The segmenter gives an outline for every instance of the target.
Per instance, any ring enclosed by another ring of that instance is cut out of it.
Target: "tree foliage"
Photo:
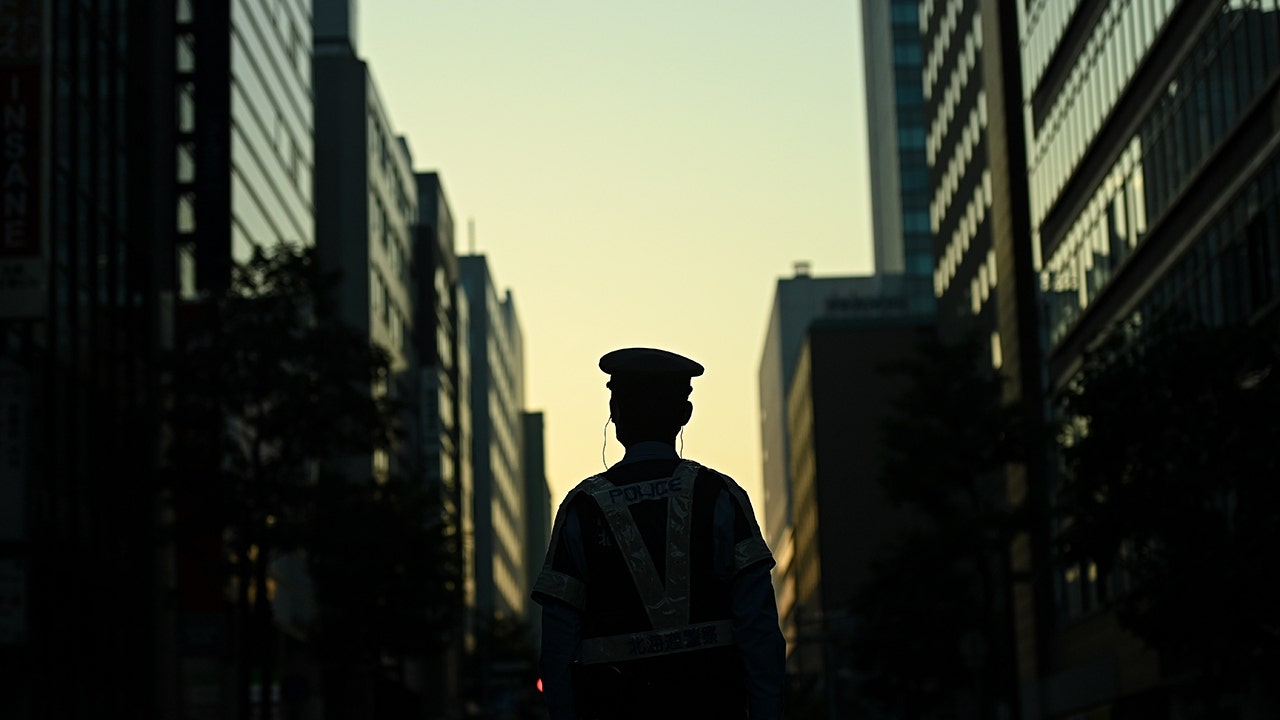
[[[968,591],[973,579],[962,567],[956,552],[936,532],[919,532],[904,538],[891,555],[874,564],[872,579],[854,598],[853,607],[857,618],[851,648],[860,679],[859,692],[870,704],[908,718],[927,718],[946,714],[973,686],[972,669],[963,652],[984,625],[980,603],[976,594]]]
[[[234,265],[228,291],[186,307],[185,324],[194,328],[168,362],[168,459],[173,497],[195,524],[217,530],[224,543],[223,579],[233,589],[241,629],[242,704],[247,696],[247,667],[251,665],[270,675],[273,627],[266,582],[272,555],[293,550],[308,558],[321,612],[317,626],[305,629],[316,652],[334,657],[345,651],[352,662],[385,654],[430,652],[442,628],[451,624],[457,585],[451,531],[443,521],[441,505],[408,453],[400,474],[374,478],[372,471],[352,476],[340,474],[364,466],[373,451],[400,452],[404,408],[385,389],[391,381],[391,357],[362,332],[340,321],[335,303],[338,274],[321,272],[312,250],[282,244]]]
[[[1136,336],[1119,334],[1087,356],[1077,380],[1061,400],[1067,422],[1062,443],[1066,479],[1059,500],[1064,523],[1060,547],[1066,562],[1098,564],[1100,576],[1108,579],[1121,623],[1174,663],[1189,663],[1211,673],[1230,673],[1261,662],[1274,662],[1280,649],[1280,592],[1275,581],[1280,562],[1280,452],[1280,346],[1274,333],[1255,329],[1163,325]]]
[[[1008,545],[1022,522],[1021,508],[1011,507],[1007,498],[1005,468],[1011,463],[1030,461],[1043,452],[1044,424],[1032,406],[1012,405],[1002,399],[1004,378],[990,368],[984,342],[975,335],[950,344],[931,336],[908,363],[888,370],[906,380],[894,414],[881,425],[885,455],[880,478],[889,501],[911,509],[921,522],[873,567],[871,579],[857,592],[850,607],[858,621],[851,648],[861,680],[861,692],[894,712],[906,712],[905,717],[940,717],[955,713],[992,712],[997,704],[1013,702],[1006,598]]]
[[[436,498],[420,484],[398,475],[373,488],[355,485],[340,478],[325,478],[316,488],[312,510],[302,531],[322,609],[319,637],[329,652],[357,657],[380,651],[396,656],[412,656],[439,651],[446,641],[445,635],[458,622],[456,598],[459,592],[460,573],[455,532],[445,521]]]
[[[885,370],[906,380],[896,406],[898,411],[881,424],[885,455],[881,476],[888,499],[915,509],[941,527],[951,525],[995,539],[1010,532],[1013,517],[1007,503],[1003,472],[1008,463],[1032,461],[1043,453],[1046,430],[1040,413],[1031,403],[1011,404],[1002,400],[1006,378],[990,367],[984,340],[972,334],[950,343],[930,335],[909,362]]]
[[[239,505],[240,514],[280,517],[298,489],[311,485],[318,460],[390,447],[398,433],[397,409],[389,398],[375,396],[370,389],[388,380],[390,356],[354,329],[336,321],[332,298],[337,276],[320,272],[310,252],[286,244],[268,252],[258,247],[250,261],[234,265],[230,287],[224,295],[189,306],[188,317],[199,330],[169,359],[170,425],[175,433],[170,448],[174,466],[187,466],[188,457],[200,459],[195,473],[175,475],[175,482],[197,481],[201,493],[212,493],[215,503]],[[215,484],[204,482],[210,471],[219,477]]]

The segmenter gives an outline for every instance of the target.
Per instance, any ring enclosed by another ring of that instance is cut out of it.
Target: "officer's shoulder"
[[[589,496],[593,486],[599,482],[602,475],[596,474],[583,479],[568,491],[561,502],[561,507],[567,507],[583,500]]]
[[[732,478],[727,474],[707,465],[698,462],[690,459],[690,462],[698,467],[700,477],[716,478],[728,482],[734,482]]]
[[[740,485],[729,475],[708,466],[699,464],[699,481],[706,481],[731,490],[740,489]]]
[[[601,472],[586,477],[581,480],[572,488],[571,492],[579,492],[589,490],[594,486],[607,478],[607,472]]]

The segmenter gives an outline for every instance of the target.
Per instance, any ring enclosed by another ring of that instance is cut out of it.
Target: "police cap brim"
[[[612,377],[607,387],[614,388],[619,381],[625,384],[635,383],[652,384],[682,384],[687,385],[690,378],[700,376],[704,373],[704,367],[695,361],[675,353],[660,349],[639,347],[618,349],[605,354],[599,361],[599,368]]]

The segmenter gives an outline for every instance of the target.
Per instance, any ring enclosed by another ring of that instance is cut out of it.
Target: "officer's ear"
[[[688,423],[691,417],[693,409],[693,404],[687,400],[683,402],[683,405],[680,412],[680,426],[682,427]]]

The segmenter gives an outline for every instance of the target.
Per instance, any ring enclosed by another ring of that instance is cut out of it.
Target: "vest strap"
[[[728,646],[734,643],[732,625],[729,620],[716,621],[607,637],[586,638],[581,641],[581,659],[584,664],[595,664],[653,657],[716,647]]]
[[[616,487],[604,475],[597,475],[583,484],[583,490],[591,495],[601,509],[618,545],[642,602],[651,626],[659,630],[684,626],[690,619],[689,589],[690,585],[689,548],[692,522],[691,509],[694,483],[701,466],[686,459],[680,463],[673,476],[645,483],[643,492],[638,486]],[[629,496],[628,492],[646,494],[641,499],[666,497],[668,513],[665,554],[665,577],[660,577],[630,510],[631,503],[640,501]]]

